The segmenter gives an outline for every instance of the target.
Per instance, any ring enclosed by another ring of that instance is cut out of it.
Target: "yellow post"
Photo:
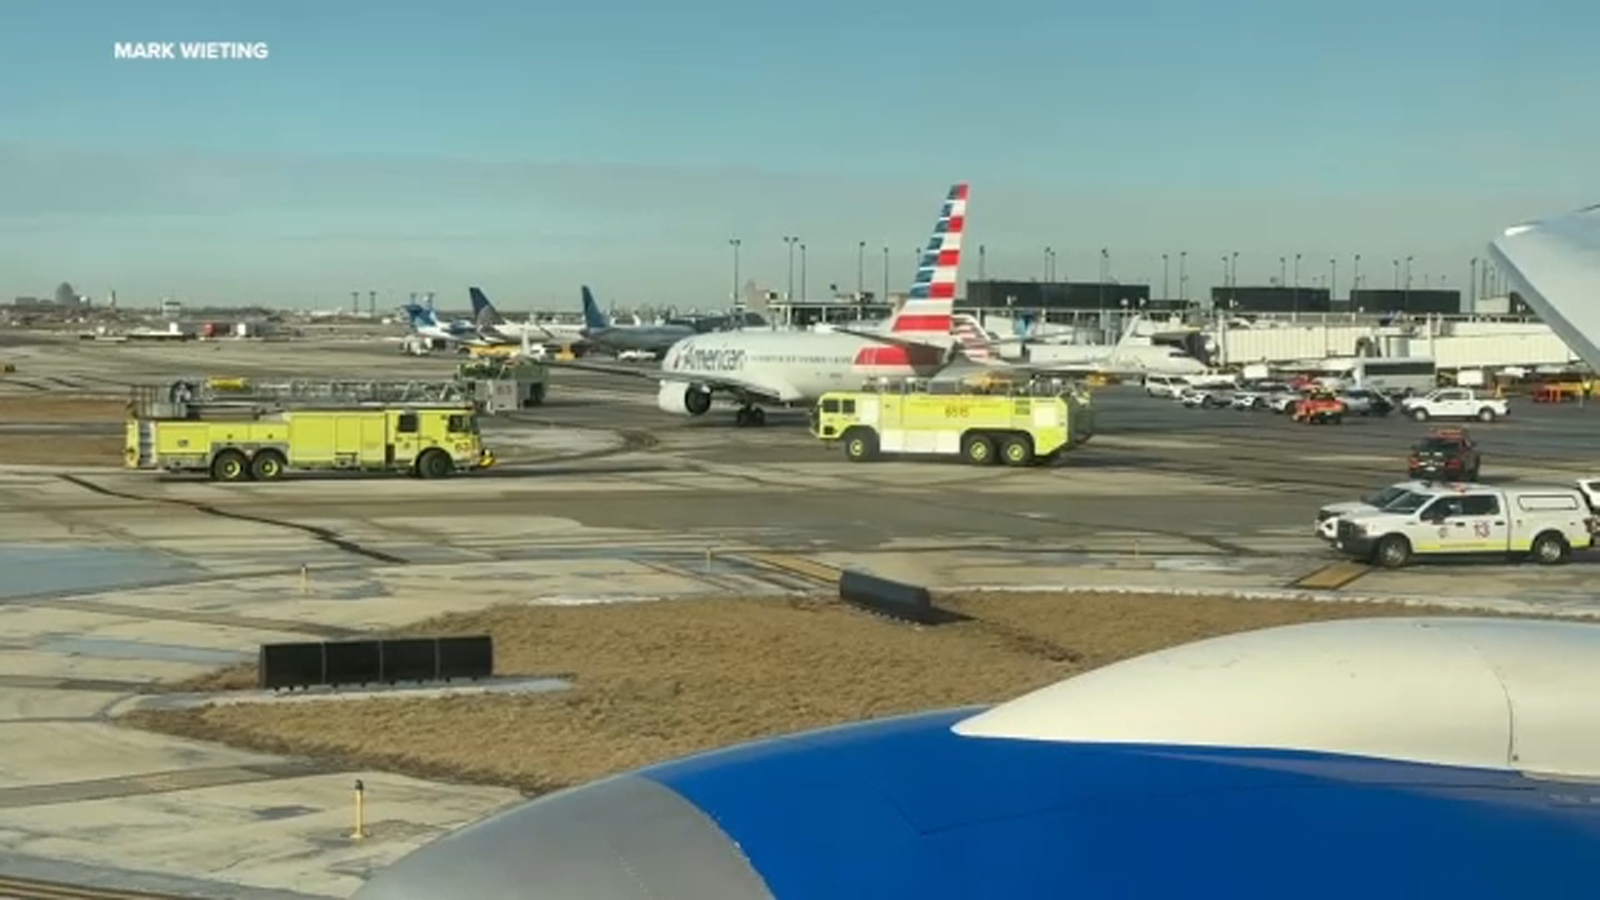
[[[354,840],[362,840],[367,836],[364,826],[364,783],[359,779],[354,782],[355,807],[354,826],[350,838]]]
[[[300,568],[300,591],[303,596],[309,593],[309,568],[307,564],[303,564]]]

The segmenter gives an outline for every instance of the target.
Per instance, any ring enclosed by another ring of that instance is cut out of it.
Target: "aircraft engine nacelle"
[[[671,381],[663,381],[660,385],[658,396],[658,407],[664,411],[680,415],[699,416],[708,411],[712,402],[711,392],[703,387],[683,382]]]

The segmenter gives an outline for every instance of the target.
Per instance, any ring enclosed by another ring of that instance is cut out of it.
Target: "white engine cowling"
[[[662,381],[660,385],[658,396],[658,407],[664,411],[680,415],[699,416],[708,411],[712,401],[711,392],[703,387],[683,382],[673,381]]]

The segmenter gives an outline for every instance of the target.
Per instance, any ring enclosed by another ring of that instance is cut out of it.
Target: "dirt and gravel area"
[[[878,618],[831,601],[726,598],[569,607],[507,607],[437,619],[404,630],[411,634],[492,634],[499,675],[559,675],[573,678],[573,689],[556,693],[416,699],[389,698],[329,703],[245,704],[132,714],[123,721],[135,726],[273,752],[297,754],[418,775],[511,785],[537,794],[626,769],[733,742],[857,719],[948,706],[1001,701],[1089,668],[1187,641],[1274,625],[1362,616],[1461,614],[1440,608],[1379,604],[1299,602],[1132,594],[1007,594],[942,597],[941,605],[975,618],[969,621],[923,629]],[[254,687],[254,670],[246,665],[183,685],[203,691]]]
[[[83,466],[121,466],[124,443],[121,428],[126,416],[126,400],[80,397],[46,393],[38,396],[0,396],[0,464]]]

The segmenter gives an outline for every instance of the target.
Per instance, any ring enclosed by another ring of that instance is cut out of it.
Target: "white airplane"
[[[532,342],[537,343],[551,342],[569,344],[583,342],[583,327],[582,323],[537,322],[530,318],[523,322],[510,322],[493,305],[479,287],[468,288],[477,329],[489,340],[504,343]]]
[[[659,371],[647,375],[659,381],[658,404],[664,411],[697,417],[710,410],[715,393],[730,396],[740,404],[735,421],[740,425],[764,425],[764,407],[808,406],[827,391],[861,389],[870,378],[930,377],[945,367],[956,354],[951,332],[955,290],[969,189],[965,183],[953,186],[943,204],[937,224],[923,254],[907,300],[878,332],[839,325],[828,331],[777,331],[757,330],[704,333],[683,338],[668,348]],[[564,363],[570,367],[632,375],[641,373],[580,363]]]
[[[1036,338],[995,339],[987,335],[974,319],[963,315],[956,320],[956,334],[965,357],[973,363],[1002,370],[1044,375],[1079,377],[1090,375],[1141,376],[1153,374],[1198,375],[1208,371],[1206,364],[1182,349],[1171,345],[1154,343],[1138,335],[1137,321],[1131,322],[1115,345],[1040,344]],[[1013,343],[1031,345],[1029,360],[1021,362],[1003,360],[993,349],[998,346]]]
[[[1600,371],[1600,204],[1576,212],[1507,228],[1489,247],[1490,256],[1527,303],[1575,353],[1596,371]]]

